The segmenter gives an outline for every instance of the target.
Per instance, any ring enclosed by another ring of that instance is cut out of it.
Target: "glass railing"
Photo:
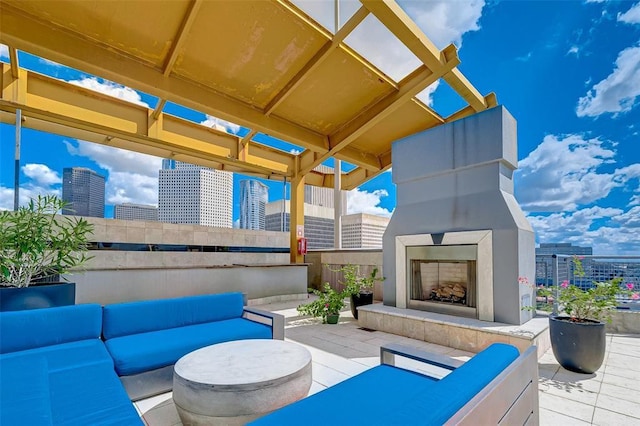
[[[633,292],[640,292],[640,256],[604,255],[556,255],[536,255],[536,286],[556,287],[565,281],[583,289],[593,288],[597,282],[603,282],[618,278],[621,279],[621,285],[626,286],[631,283]],[[619,308],[640,310],[640,302],[627,297],[621,297]],[[581,263],[584,274],[577,274],[576,258]],[[544,301],[538,300],[538,304],[544,304]]]

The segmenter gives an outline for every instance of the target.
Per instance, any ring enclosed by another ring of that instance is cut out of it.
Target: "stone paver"
[[[608,335],[604,366],[594,374],[587,375],[570,372],[559,366],[550,348],[539,360],[539,377],[540,424],[552,426],[559,425],[640,425],[640,335]],[[313,383],[309,393],[313,394],[363,371],[379,363],[379,347],[387,343],[400,343],[465,361],[474,355],[468,352],[378,331],[372,332],[361,330],[349,311],[342,312],[339,325],[322,325],[316,320],[299,317],[295,307],[300,302],[282,302],[258,307],[285,315],[286,339],[306,346],[312,354],[313,364]],[[180,423],[169,393],[153,398],[137,402],[136,406],[149,426],[174,426]],[[420,369],[425,367],[414,362],[406,361],[406,367]],[[430,374],[437,373],[429,370]]]

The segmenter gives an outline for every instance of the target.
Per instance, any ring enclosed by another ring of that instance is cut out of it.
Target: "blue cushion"
[[[102,341],[98,339],[92,339],[49,346],[0,355],[1,358],[23,357],[31,355],[39,355],[46,359],[49,371],[58,371],[74,367],[96,364],[105,364],[113,370],[114,366],[113,361]]]
[[[0,425],[51,425],[51,414],[47,363],[44,357],[33,355],[28,356],[14,357],[0,356]]]
[[[143,423],[113,369],[103,364],[96,364],[55,372],[51,372],[49,376],[52,417],[54,424],[75,425],[81,426],[90,425],[142,425]]]
[[[100,337],[102,325],[102,307],[97,304],[84,304],[59,307],[37,309],[21,311],[9,311],[0,313],[0,353],[5,353],[81,340],[91,339]]]
[[[515,360],[519,356],[519,352],[514,346],[501,343],[495,343],[474,356],[468,361],[442,379],[437,386],[438,391],[427,400],[414,400],[410,406],[418,410],[426,410],[430,411],[429,420],[434,424],[442,424],[448,419]]]
[[[403,403],[408,399],[416,397],[428,399],[437,385],[437,380],[421,374],[395,367],[384,365],[380,365],[366,371],[304,399],[280,409],[249,424],[252,425],[277,425],[298,424],[302,418],[305,425],[313,425],[324,426],[331,423],[342,424],[356,424],[381,425],[402,424],[395,421],[395,412],[394,407]],[[351,408],[341,410],[333,419],[326,407],[344,407],[346,403]],[[379,400],[379,404],[372,404],[372,400]]]
[[[103,321],[104,319],[103,334],[105,339],[184,326],[241,317],[243,310],[243,300],[242,293],[226,293],[220,294],[192,296],[179,298],[111,304],[104,307]]]
[[[129,375],[155,369],[174,364],[181,357],[194,350],[217,343],[241,339],[264,338],[272,338],[272,332],[269,326],[241,318],[155,331],[110,339],[105,342],[106,346],[114,360],[117,373],[121,375]]]
[[[324,425],[336,421],[326,417],[327,407],[344,405],[344,401],[349,401],[349,406],[357,407],[359,403],[365,404],[377,395],[382,397],[380,404],[370,406],[365,410],[344,410],[339,413],[339,423],[345,424],[390,425],[436,425],[443,424],[465,404],[518,357],[518,351],[514,346],[503,344],[493,344],[439,381],[414,373],[412,377],[406,370],[389,366],[378,366],[298,402],[282,408],[249,424],[252,425],[277,425],[298,423],[300,418],[305,418],[304,423],[310,425]]]

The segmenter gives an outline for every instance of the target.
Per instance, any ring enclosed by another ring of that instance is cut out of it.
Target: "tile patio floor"
[[[599,371],[592,375],[583,375],[569,372],[559,366],[550,349],[539,361],[539,377],[540,425],[640,425],[640,335],[607,335],[607,351],[604,364]],[[299,317],[295,308],[301,302],[296,301],[258,306],[254,307],[281,313],[286,317],[285,339],[304,345],[311,352],[313,360],[313,383],[309,394],[315,393],[363,371],[379,363],[379,347],[385,343],[395,342],[462,360],[468,360],[473,354],[451,348],[377,331],[371,332],[360,330],[357,322],[348,311],[342,313],[339,325],[321,325],[318,321]],[[171,398],[171,392],[137,402],[136,406],[148,426],[172,426],[181,424]],[[421,365],[413,364],[407,366],[420,369]]]

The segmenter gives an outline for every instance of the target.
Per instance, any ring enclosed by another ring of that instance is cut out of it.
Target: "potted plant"
[[[550,315],[549,320],[549,329],[552,349],[555,357],[563,368],[571,371],[588,374],[595,372],[601,365],[603,361],[606,347],[605,321],[611,322],[611,312],[618,304],[618,298],[625,295],[630,296],[634,299],[640,298],[638,294],[632,292],[633,284],[622,285],[622,278],[615,278],[605,282],[595,282],[591,288],[583,289],[571,283],[567,280],[561,283],[555,295],[551,288],[543,286],[537,287],[537,297],[543,300],[553,300],[557,305],[558,315]],[[573,256],[574,276],[579,277],[586,276],[579,256]]]
[[[346,296],[346,292],[338,292],[331,287],[328,283],[324,283],[324,291],[314,290],[316,289],[311,290],[317,297],[317,299],[307,304],[301,305],[297,308],[298,312],[303,315],[309,315],[315,318],[322,317],[323,323],[334,324],[338,322],[340,311],[345,307],[344,299]]]
[[[58,212],[68,204],[56,196],[48,195],[32,199],[27,206],[21,207],[16,212],[6,211],[0,212],[0,310],[19,310],[71,304],[75,304],[75,283],[48,283],[47,280],[60,276],[82,265],[92,257],[87,256],[88,242],[87,235],[93,231],[93,226],[83,218],[59,215]]]
[[[342,272],[344,281],[339,282],[345,286],[344,292],[350,296],[350,306],[353,317],[358,320],[358,312],[357,308],[360,306],[368,305],[373,303],[373,287],[375,282],[384,280],[385,279],[377,276],[378,272],[377,266],[374,268],[369,276],[360,276],[359,265],[348,264],[334,272]]]

